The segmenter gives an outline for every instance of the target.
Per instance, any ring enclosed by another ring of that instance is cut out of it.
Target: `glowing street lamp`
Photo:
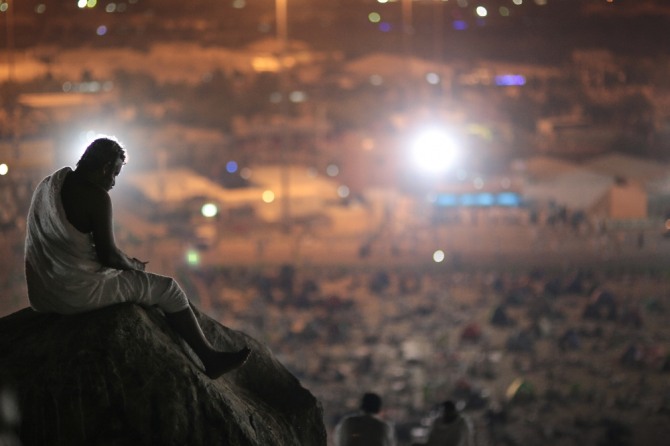
[[[411,150],[411,155],[415,165],[425,173],[438,174],[444,173],[453,167],[455,161],[458,155],[457,145],[447,132],[436,128],[423,131],[417,136],[412,145]]]

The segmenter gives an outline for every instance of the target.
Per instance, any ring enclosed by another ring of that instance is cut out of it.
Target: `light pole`
[[[8,82],[12,83],[14,76],[14,37],[13,4],[13,0],[6,0],[7,8],[5,11],[6,31],[7,47],[7,53],[8,71],[7,78]]]
[[[288,41],[287,0],[276,0],[276,19],[277,37],[279,41],[280,48],[279,53],[279,76],[281,99],[280,106],[281,116],[282,116],[280,157],[281,161],[280,173],[281,205],[281,212],[282,228],[284,232],[289,232],[291,227],[290,218],[290,178],[288,160],[288,79],[288,75],[285,62],[287,57]]]

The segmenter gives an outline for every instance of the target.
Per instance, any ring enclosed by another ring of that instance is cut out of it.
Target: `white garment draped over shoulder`
[[[28,215],[25,245],[26,275],[30,304],[36,311],[73,314],[103,307],[111,304],[130,301],[148,305],[158,305],[168,311],[177,311],[188,306],[186,297],[175,281],[168,277],[137,271],[123,271],[103,266],[98,260],[91,234],[85,234],[76,229],[67,219],[60,194],[63,183],[71,168],[65,166],[44,179],[35,190]]]

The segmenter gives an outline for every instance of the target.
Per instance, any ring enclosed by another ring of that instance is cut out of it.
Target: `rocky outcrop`
[[[216,348],[232,350],[247,345],[253,350],[252,356],[242,368],[214,380],[208,379],[192,351],[171,331],[159,310],[143,308],[133,304],[121,304],[81,315],[69,316],[39,314],[28,308],[0,319],[0,384],[11,388],[17,397],[21,421],[17,429],[23,445],[200,445],[317,446],[327,444],[320,403],[273,356],[267,347],[242,333],[231,330],[195,310],[203,329]]]

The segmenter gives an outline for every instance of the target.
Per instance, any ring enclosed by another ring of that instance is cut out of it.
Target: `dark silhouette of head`
[[[456,405],[452,400],[445,400],[441,405],[442,412],[443,418],[446,422],[452,421],[458,417],[458,411]]]
[[[119,160],[125,165],[126,156],[125,151],[117,141],[109,138],[98,138],[89,145],[80,159],[77,163],[77,168],[87,171],[97,171]]]
[[[381,397],[377,393],[368,392],[363,395],[361,402],[360,409],[365,412],[371,414],[375,414],[379,413],[381,409],[382,403]]]

